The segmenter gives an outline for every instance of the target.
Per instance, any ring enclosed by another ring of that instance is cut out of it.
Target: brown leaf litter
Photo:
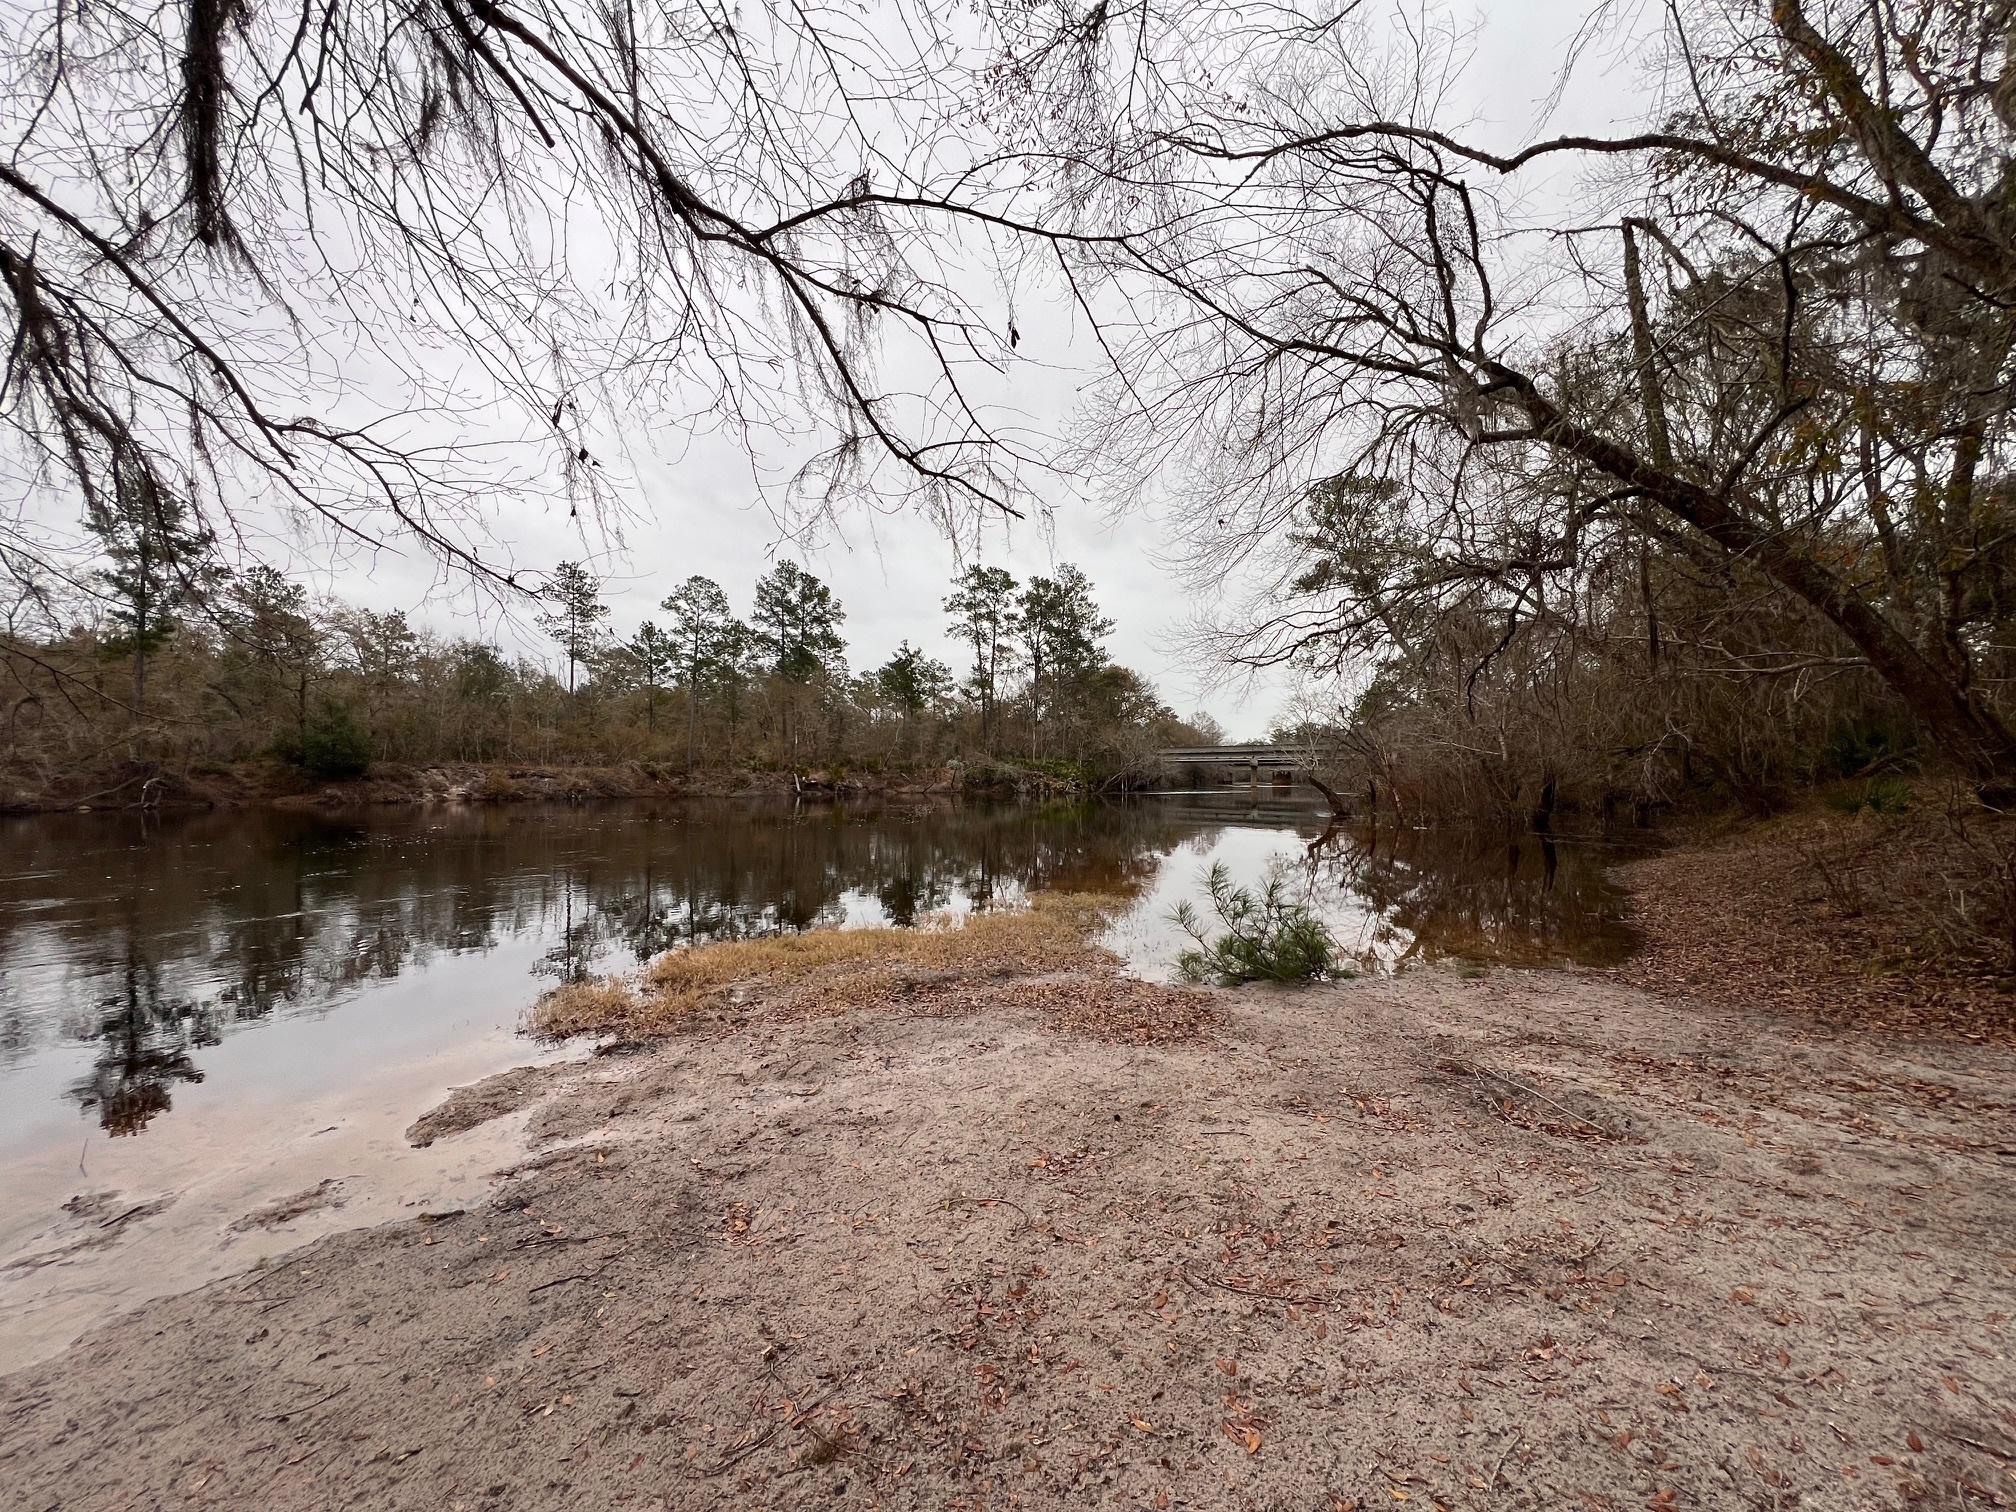
[[[1619,982],[1728,1006],[1764,1007],[1871,1030],[2016,1043],[2016,820],[1980,813],[1956,816],[1929,790],[1910,814],[1845,816],[1817,808],[1701,836],[1698,842],[1618,868],[1631,893],[1629,920],[1644,936],[1642,948],[1614,972]]]
[[[532,1154],[468,1212],[330,1236],[256,1272],[147,1307],[0,1384],[0,1506],[85,1512],[136,1506],[577,1509],[1311,1509],[1976,1508],[2016,1505],[2016,1255],[2008,1236],[2010,1047],[1871,1036],[1804,1018],[1656,1000],[1594,973],[1498,971],[1475,982],[1428,969],[1394,980],[1209,994],[1215,1024],[1202,1038],[1063,1032],[1078,992],[1101,1031],[1155,1018],[1154,999],[1055,959],[999,982],[919,977],[908,993],[822,1013],[795,996],[816,970],[738,1001],[712,986],[637,1053],[575,1065],[531,1111]]]

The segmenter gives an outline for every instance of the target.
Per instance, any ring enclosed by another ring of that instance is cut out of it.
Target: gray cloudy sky
[[[698,572],[722,583],[738,613],[747,614],[753,581],[781,555],[794,556],[832,585],[846,608],[850,663],[858,670],[880,663],[905,637],[960,667],[960,654],[945,638],[941,604],[957,561],[953,547],[927,522],[914,516],[853,512],[813,551],[784,542],[777,520],[760,504],[750,461],[719,437],[685,438],[638,416],[623,430],[627,462],[615,469],[626,504],[611,529],[584,528],[559,505],[503,506],[495,531],[519,566],[543,569],[562,559],[589,559],[606,578],[617,630],[628,634],[681,579]],[[1175,574],[1155,551],[1162,534],[1152,504],[1114,523],[1096,505],[1060,498],[1052,529],[1030,522],[989,532],[983,559],[1025,577],[1069,560],[1086,570],[1118,628],[1110,645],[1117,659],[1149,676],[1178,713],[1210,712],[1234,739],[1259,736],[1281,710],[1291,688],[1285,675],[1225,680],[1183,653],[1178,632],[1194,609]],[[1531,138],[1568,42],[1597,14],[1608,40],[1581,56],[1572,86],[1545,124],[1548,132],[1609,129],[1644,106],[1615,38],[1634,29],[1638,15],[1590,0],[1494,0],[1474,13],[1472,59],[1450,113],[1454,124],[1471,114],[1470,135],[1503,143]],[[408,609],[418,621],[450,632],[472,628],[464,604],[429,592],[434,571],[421,561],[384,555],[366,568],[345,569],[323,585],[372,607]],[[1037,332],[1018,405],[1040,419],[1060,418],[1068,407],[1074,364],[1068,322],[1059,316],[1046,343],[1041,319],[1023,321]],[[540,650],[537,636],[493,621],[484,628],[527,650]],[[784,461],[759,457],[758,465],[775,472]]]

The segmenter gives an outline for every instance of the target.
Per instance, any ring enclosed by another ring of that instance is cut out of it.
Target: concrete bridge
[[[1349,810],[1339,795],[1314,774],[1310,748],[1249,743],[1187,748],[1165,748],[1159,754],[1164,769],[1194,769],[1245,772],[1250,790],[1257,793],[1262,771],[1268,772],[1271,787],[1291,787],[1298,774],[1325,797],[1334,813],[1342,815]]]

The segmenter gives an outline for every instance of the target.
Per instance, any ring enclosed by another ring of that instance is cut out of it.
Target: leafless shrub
[[[2000,816],[1990,816],[1956,796],[1943,812],[1946,831],[1959,850],[1947,872],[1943,916],[1944,933],[1962,953],[1986,955],[2004,973],[2016,977],[2016,824]]]
[[[1795,836],[1793,842],[1809,874],[1819,882],[1829,903],[1840,918],[1858,918],[1865,912],[1866,900],[1864,881],[1869,864],[1884,850],[1895,847],[1899,838],[1894,830],[1874,822],[1824,822]]]

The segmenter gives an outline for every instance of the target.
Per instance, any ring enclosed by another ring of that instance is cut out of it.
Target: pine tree
[[[797,744],[790,713],[797,696],[791,690],[809,684],[817,675],[839,669],[845,644],[836,627],[846,618],[828,586],[787,559],[756,583],[753,617],[755,640],[768,660],[770,669],[785,686],[782,709],[785,745],[795,752]]]
[[[733,660],[741,627],[733,615],[725,592],[711,579],[694,574],[660,605],[672,617],[669,635],[675,666],[679,672],[688,705],[687,771],[691,773],[696,765],[699,709],[703,689],[717,680],[725,663]]]
[[[109,616],[117,630],[105,645],[108,654],[130,656],[132,663],[132,708],[136,727],[144,721],[148,661],[177,631],[181,611],[204,600],[220,576],[212,533],[193,518],[186,503],[143,466],[116,465],[112,497],[94,499],[86,524],[101,542],[108,564],[93,575],[110,602]]]
[[[817,673],[837,665],[846,646],[837,628],[846,618],[829,587],[788,559],[756,583],[753,625],[763,649],[769,654],[772,671],[789,683],[807,684]]]
[[[1111,633],[1115,624],[1101,614],[1093,598],[1091,584],[1082,571],[1068,563],[1061,566],[1055,578],[1033,577],[1020,597],[1018,629],[1030,672],[1029,705],[1039,753],[1045,719],[1110,664],[1099,642]]]
[[[902,716],[905,746],[910,745],[915,716],[951,695],[954,678],[949,668],[915,648],[905,639],[891,658],[872,675],[874,690],[884,702],[896,708]]]
[[[567,659],[567,689],[571,700],[576,692],[576,667],[592,657],[602,636],[601,624],[611,612],[600,600],[600,581],[578,562],[561,562],[540,597],[548,607],[537,616],[540,628],[560,645]]]
[[[678,664],[676,641],[647,619],[622,649],[629,671],[646,695],[647,732],[655,734],[655,717],[658,698],[665,689],[667,676]]]
[[[953,634],[973,647],[974,669],[969,685],[980,712],[982,745],[991,746],[994,737],[1000,682],[1015,658],[1014,639],[1020,625],[1015,603],[1016,580],[1003,569],[973,566],[957,581],[956,591],[943,602],[946,612],[953,617]]]

